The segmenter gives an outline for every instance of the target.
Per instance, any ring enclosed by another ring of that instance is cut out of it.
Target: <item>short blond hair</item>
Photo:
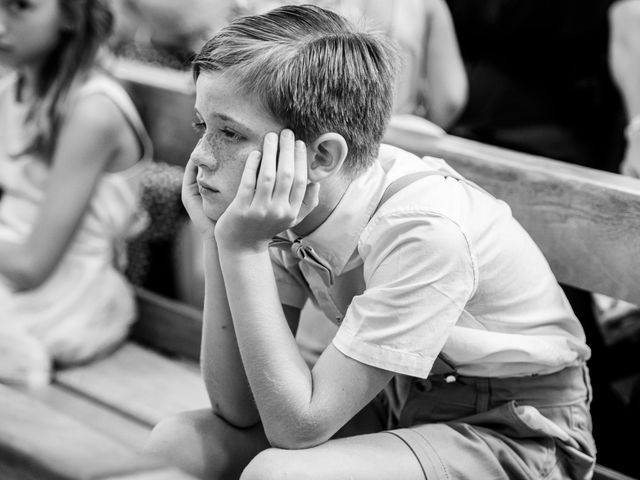
[[[263,14],[241,17],[233,21],[207,42],[195,58],[192,65],[194,78],[205,72],[221,72],[236,81],[240,89],[258,96],[268,111],[285,126],[292,129],[298,138],[308,142],[329,131],[341,134],[347,142],[349,149],[346,165],[352,173],[358,173],[368,167],[375,158],[392,110],[394,77],[397,69],[397,55],[393,46],[383,36],[364,31],[359,31],[343,17],[331,11],[312,5],[291,5],[280,7]]]

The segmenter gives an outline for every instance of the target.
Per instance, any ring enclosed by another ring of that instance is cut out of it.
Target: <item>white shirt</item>
[[[272,249],[272,257],[282,303],[302,308],[307,296],[340,328],[332,342],[342,353],[363,363],[410,376],[426,378],[441,350],[454,364],[461,375],[497,377],[551,373],[588,358],[590,354],[582,328],[538,247],[512,216],[509,206],[476,187],[451,177],[427,176],[405,187],[376,209],[386,187],[397,178],[418,170],[451,169],[440,159],[418,157],[393,147],[383,145],[376,163],[353,182],[332,214],[316,231],[297,241],[298,248],[324,258],[329,271],[320,274],[288,250]]]

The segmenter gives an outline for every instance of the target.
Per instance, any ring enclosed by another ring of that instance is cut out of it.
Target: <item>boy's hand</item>
[[[271,239],[277,234],[295,225],[318,204],[318,184],[307,184],[307,157],[305,144],[301,141],[296,141],[291,130],[285,129],[280,134],[270,133],[265,136],[262,154],[256,151],[252,152],[248,157],[236,196],[216,224],[215,235],[219,247],[234,251],[247,250],[256,252],[266,250]],[[300,211],[304,203],[304,212]]]
[[[186,166],[183,180],[181,194],[182,201],[189,216],[197,229],[204,238],[214,238],[215,223],[205,215],[202,204],[202,200],[196,178],[197,178],[198,168],[190,158]]]

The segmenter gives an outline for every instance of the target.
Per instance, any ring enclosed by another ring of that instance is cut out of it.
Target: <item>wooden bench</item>
[[[130,341],[107,358],[88,365],[59,371],[53,384],[42,389],[27,391],[13,387],[0,386],[0,479],[90,479],[157,480],[190,478],[158,459],[146,457],[139,452],[152,426],[161,418],[174,412],[207,406],[208,401],[197,368],[201,330],[201,311],[198,307],[137,287],[139,318],[132,330]],[[510,203],[516,216],[530,232],[547,256],[560,281],[585,289],[597,291],[640,303],[640,269],[634,269],[632,258],[638,258],[638,243],[632,241],[640,226],[640,182],[616,176],[450,137],[440,137],[391,126],[387,141],[419,154],[441,156],[462,173]],[[194,94],[190,74],[182,72],[172,72],[131,62],[120,62],[114,70],[133,95],[154,142],[157,160],[183,166],[196,139],[191,127]],[[598,464],[595,479],[624,480],[630,478]]]

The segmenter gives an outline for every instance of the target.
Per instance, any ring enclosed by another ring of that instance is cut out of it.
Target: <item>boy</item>
[[[204,478],[294,479],[588,478],[593,469],[595,449],[590,429],[588,375],[585,362],[589,355],[582,330],[540,251],[511,215],[508,206],[461,178],[438,159],[421,159],[400,150],[379,145],[391,110],[395,56],[383,39],[357,30],[335,13],[311,6],[291,6],[236,20],[208,42],[194,61],[197,125],[204,132],[186,167],[182,199],[204,241],[206,290],[201,366],[213,409],[186,413],[159,423],[151,435],[147,449]],[[308,297],[341,328],[311,370],[297,350],[294,335],[300,309]]]

